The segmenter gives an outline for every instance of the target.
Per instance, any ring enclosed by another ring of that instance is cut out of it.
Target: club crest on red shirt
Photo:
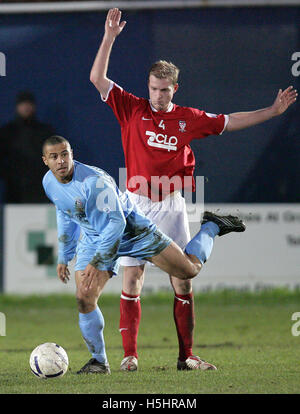
[[[182,132],[186,132],[185,127],[186,129],[186,122],[184,121],[179,121],[179,131]]]

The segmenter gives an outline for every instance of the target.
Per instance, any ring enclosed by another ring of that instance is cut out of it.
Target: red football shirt
[[[191,140],[203,138],[209,135],[218,135],[222,133],[227,123],[227,115],[215,115],[193,108],[179,106],[175,104],[170,104],[170,111],[155,111],[148,99],[137,97],[127,92],[115,83],[111,83],[111,87],[107,97],[102,99],[111,107],[121,127],[121,134],[127,172],[127,190],[149,197],[154,201],[162,200],[169,193],[182,188],[195,192],[195,182],[193,176],[195,165],[195,158],[190,145]]]

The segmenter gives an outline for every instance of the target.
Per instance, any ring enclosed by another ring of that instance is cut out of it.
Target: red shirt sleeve
[[[111,87],[106,98],[102,97],[102,100],[108,104],[112,109],[119,123],[122,124],[128,122],[142,99],[137,97],[134,95],[125,91],[122,87],[113,82],[112,81]]]
[[[195,138],[202,138],[206,137],[210,135],[218,135],[222,134],[227,124],[228,120],[228,116],[223,114],[214,114],[203,111],[197,109],[193,109],[194,120],[193,123],[193,130]]]

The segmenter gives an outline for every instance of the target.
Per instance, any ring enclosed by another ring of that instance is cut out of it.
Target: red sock
[[[141,312],[140,297],[138,296],[130,295],[122,291],[120,302],[120,322],[119,326],[122,337],[123,346],[124,350],[124,357],[130,356],[134,356],[138,359],[137,348],[137,340],[139,325],[141,317]]]
[[[185,361],[189,356],[193,355],[192,351],[193,341],[193,331],[195,322],[194,313],[194,308],[193,293],[189,293],[191,294],[181,295],[175,294],[174,301],[174,318],[176,326],[178,338],[179,346],[179,361]]]

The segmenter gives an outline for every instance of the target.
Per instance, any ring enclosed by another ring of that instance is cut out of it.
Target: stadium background
[[[258,109],[270,105],[273,101],[279,88],[284,88],[291,84],[299,90],[299,77],[292,74],[292,55],[300,49],[300,5],[292,7],[213,7],[123,10],[123,18],[128,21],[126,28],[114,46],[110,62],[109,77],[136,95],[147,97],[147,71],[152,62],[160,58],[174,61],[180,68],[180,87],[174,101],[181,105],[198,107],[214,113],[226,113]],[[59,134],[67,137],[72,143],[76,159],[103,168],[118,180],[119,168],[124,166],[119,127],[110,109],[102,103],[97,92],[89,80],[89,73],[102,36],[106,10],[85,12],[43,13],[0,13],[0,51],[6,55],[6,77],[1,77],[0,120],[2,124],[10,120],[14,111],[15,95],[19,90],[30,89],[37,96],[39,120],[51,123]],[[300,152],[299,147],[299,102],[284,115],[256,127],[191,143],[197,160],[195,175],[205,177],[205,203],[247,205],[251,215],[251,205],[264,206],[272,212],[273,203],[281,203],[288,210],[292,208],[295,219],[290,221],[295,242],[292,246],[294,283],[300,275],[294,258],[299,254],[299,204],[300,200],[299,181]],[[5,251],[4,260],[12,262],[19,255],[17,250]],[[43,237],[38,228],[28,243]],[[264,239],[264,228],[256,228],[258,239]],[[241,259],[235,265],[242,269],[246,265]],[[289,271],[290,261],[286,259],[285,268]],[[274,261],[278,260],[278,251],[274,250]],[[41,272],[43,266],[37,266],[36,271]],[[240,245],[244,239],[237,239]],[[8,228],[3,222],[2,229]],[[273,235],[278,230],[274,226]],[[20,221],[26,221],[25,215]]]
[[[0,400],[28,404],[28,394],[39,394],[40,400],[61,406],[61,393],[68,404],[100,404],[104,400],[137,400],[120,394],[143,394],[145,398],[163,394],[193,395],[199,406],[213,401],[202,394],[243,394],[242,403],[261,402],[262,398],[246,398],[245,394],[266,394],[268,405],[287,401],[273,394],[299,393],[300,272],[299,109],[299,100],[284,116],[247,130],[210,138],[192,144],[197,159],[196,176],[205,176],[205,207],[239,213],[247,223],[247,232],[217,239],[209,262],[193,282],[196,320],[193,352],[216,365],[219,370],[210,373],[177,371],[177,337],[172,315],[173,298],[167,276],[148,270],[143,293],[157,290],[157,294],[142,294],[142,317],[139,334],[139,370],[132,375],[119,370],[123,350],[119,330],[119,311],[120,277],[110,281],[99,301],[105,320],[105,339],[112,375],[99,378],[84,377],[74,374],[89,357],[77,323],[78,315],[72,280],[66,287],[55,276],[55,257],[56,229],[54,209],[51,205],[8,205],[1,199],[0,264],[5,272],[0,275],[0,302]],[[178,104],[200,107],[212,112],[226,112],[258,109],[271,104],[278,90],[292,84],[299,90],[300,70],[300,0],[146,0],[117,3],[129,24],[114,46],[109,73],[110,77],[137,95],[147,96],[146,75],[149,64],[161,57],[172,60],[181,68],[180,85],[176,98]],[[12,118],[16,93],[21,89],[32,89],[38,100],[38,117],[45,122],[49,122],[72,142],[78,160],[101,166],[118,179],[118,168],[124,166],[119,128],[109,108],[99,100],[99,96],[89,81],[89,72],[102,35],[106,9],[117,2],[40,2],[18,4],[18,0],[0,1],[0,52],[6,56],[6,77],[0,67],[0,124]],[[28,361],[32,348],[49,340],[66,348],[70,362],[68,374],[58,380],[40,381],[30,372]],[[197,231],[196,212],[191,223],[192,232]],[[12,169],[19,167],[11,160]],[[57,13],[58,8],[70,11]],[[51,13],[40,13],[47,8]],[[88,393],[88,399],[79,398]],[[170,9],[175,2],[178,8]]]

